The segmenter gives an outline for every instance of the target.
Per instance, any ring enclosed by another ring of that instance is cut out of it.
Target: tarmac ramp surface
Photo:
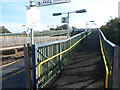
[[[79,47],[77,51],[74,55],[68,64],[64,67],[63,71],[56,76],[56,78],[49,83],[48,84],[45,88],[47,87],[50,88],[104,88],[104,84],[105,72],[103,60],[102,61],[100,49],[99,40],[98,32],[96,31],[94,31],[87,39],[86,41],[80,49]]]
[[[25,76],[24,67],[24,63],[23,58],[17,60],[20,61],[9,65],[2,68],[2,81],[1,79],[2,83],[2,89],[4,90],[5,88],[5,90],[7,89],[10,90],[8,89],[13,90],[18,90],[20,87],[21,89],[22,90],[22,87],[24,89],[26,85],[25,84]]]

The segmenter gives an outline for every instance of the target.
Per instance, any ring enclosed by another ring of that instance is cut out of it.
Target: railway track
[[[0,61],[0,65],[3,65],[8,64],[14,62],[16,62],[17,59],[23,57],[24,57],[24,50],[23,52],[24,48],[22,44],[21,46],[16,46],[10,47],[0,48],[0,52],[2,52],[2,54],[0,56],[2,59],[2,61]]]

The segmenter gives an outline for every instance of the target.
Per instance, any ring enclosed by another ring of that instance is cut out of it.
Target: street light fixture
[[[63,13],[53,13],[53,16],[58,16],[62,14]]]
[[[74,12],[79,13],[83,13],[88,12],[84,9],[80,9],[82,10],[77,10]]]
[[[58,16],[63,14],[67,14],[68,21],[67,22],[67,30],[68,30],[67,34],[67,38],[69,38],[69,14],[74,13],[83,13],[87,12],[86,9],[82,9],[80,10],[73,11],[71,12],[59,13],[53,13],[53,16]]]

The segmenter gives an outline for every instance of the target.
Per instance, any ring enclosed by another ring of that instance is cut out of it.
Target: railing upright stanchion
[[[49,71],[48,63],[50,62],[47,62],[47,80],[49,78],[48,73],[49,75],[48,71]],[[45,54],[47,58],[48,56],[48,47],[44,48],[46,49],[46,54]]]
[[[33,79],[32,71],[33,73],[32,66],[32,61],[31,48],[30,44],[26,44],[28,45],[24,45],[24,50],[25,56],[24,57],[24,61],[25,65],[24,63],[25,67],[25,71],[26,83],[26,88],[30,89],[29,90],[34,88],[33,83],[34,82]]]
[[[59,55],[59,66],[60,72],[62,68],[61,69],[62,64],[61,66],[62,62],[61,59],[62,61],[62,57],[63,56]],[[61,51],[61,43],[59,43],[59,54]]]
[[[119,51],[119,47],[116,46],[114,49],[114,55],[113,68],[113,80],[112,78],[113,84],[112,83],[114,89],[115,88],[120,88],[120,83],[119,78],[120,80],[119,71],[120,73],[119,68],[120,70],[119,65],[119,54],[118,56],[119,52],[118,49]]]
[[[69,54],[69,59],[71,59],[71,53],[72,53],[70,48]],[[72,43],[71,45],[71,37],[69,41],[70,42],[70,46],[68,47],[71,47]]]
[[[29,64],[29,60],[28,57],[29,59],[28,52],[28,45],[24,45],[24,60],[25,72],[25,87],[29,89],[30,87],[30,83],[29,85],[30,80],[29,77],[30,79],[29,72],[29,66],[28,68]]]
[[[32,79],[33,83],[32,81],[33,88],[37,88],[36,81],[37,83],[36,75],[37,77],[36,72],[36,67],[37,63],[36,56],[37,49],[36,51],[35,45],[32,45],[32,49],[31,47],[32,55],[31,53],[32,57],[32,60],[30,64],[31,64],[32,74],[33,78]]]

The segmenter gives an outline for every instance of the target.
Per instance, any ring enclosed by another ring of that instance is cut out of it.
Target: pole
[[[87,31],[87,20],[86,22],[86,33]]]
[[[67,38],[69,38],[69,11],[67,14],[68,21],[67,24],[67,30],[68,30],[67,34]]]
[[[31,27],[30,32],[30,42],[32,46],[34,44],[34,40],[33,29]]]

